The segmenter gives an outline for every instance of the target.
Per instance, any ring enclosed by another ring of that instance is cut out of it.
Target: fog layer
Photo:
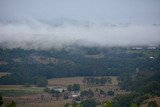
[[[4,23],[0,23],[0,43],[1,47],[6,48],[14,48],[35,49],[44,49],[59,48],[63,48],[63,47],[76,44],[76,45],[85,46],[125,46],[146,45],[150,45],[159,44],[160,42],[160,26],[158,25],[146,25],[140,24],[142,25],[130,24],[110,24],[104,23],[106,24],[96,23],[75,23],[77,24],[70,23],[56,24],[56,25],[43,22],[41,21],[33,20],[28,22]]]

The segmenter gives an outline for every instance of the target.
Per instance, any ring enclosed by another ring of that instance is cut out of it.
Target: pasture
[[[42,93],[44,88],[40,87],[38,87],[32,86],[28,87],[21,85],[0,85],[0,94],[4,96],[13,96],[11,97],[18,96],[28,95]]]
[[[116,76],[110,76],[112,82],[111,84],[107,84],[103,86],[95,85],[92,86],[84,85],[83,81],[84,77],[74,77],[60,78],[49,79],[48,82],[48,86],[61,86],[66,87],[71,84],[71,85],[76,84],[80,84],[81,90],[86,90],[90,89],[95,91],[97,89],[101,89],[105,91],[106,92],[110,90],[114,90],[114,92],[117,88],[118,90],[116,91],[117,95],[119,93],[123,93],[119,91],[118,83],[117,78]]]
[[[55,85],[53,86],[57,85],[66,86],[70,84],[78,84],[83,85],[83,82],[82,82],[84,78],[85,77],[68,77],[64,78],[59,78],[49,79],[48,81],[48,85],[50,86],[52,86]],[[111,79],[112,83],[110,84],[118,84],[117,77],[115,76],[109,76]]]
[[[60,101],[54,101],[46,102],[42,102],[38,103],[40,102],[34,103],[27,103],[21,104],[17,104],[17,107],[65,107],[63,106],[67,103],[70,103],[72,101],[68,100],[62,100]]]
[[[52,94],[46,93],[43,91],[44,89],[43,87],[39,87],[33,86],[27,87],[23,85],[0,85],[0,94],[4,95],[3,96],[4,102],[3,107],[4,107],[9,103],[12,101],[15,101],[17,105],[17,107],[53,107],[62,107],[65,105],[63,104],[69,103],[72,101],[71,99],[65,100],[62,98],[58,100],[56,100],[52,98]],[[75,77],[59,78],[49,79],[48,82],[48,86],[61,86],[66,87],[71,84],[80,84],[81,88],[81,90],[86,90],[90,89],[94,91],[96,90],[96,88],[104,90],[106,92],[109,90],[114,90],[116,94],[121,91],[119,90],[115,90],[120,88],[116,85],[118,84],[117,77],[113,76],[111,78],[112,83],[111,84],[107,84],[103,86],[95,86],[97,85],[91,86],[85,85],[83,82],[84,77]],[[107,99],[111,99],[113,97],[109,97],[108,95]]]

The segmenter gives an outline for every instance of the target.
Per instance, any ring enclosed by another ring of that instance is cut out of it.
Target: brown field
[[[67,78],[61,78],[49,79],[48,81],[48,85],[51,86],[68,86],[70,84],[78,84],[83,85],[83,81],[82,83],[83,77],[69,77]]]
[[[70,100],[64,100],[60,99],[60,100],[51,99],[51,96],[53,95],[46,93],[41,93],[43,94],[30,95],[23,96],[17,97],[4,97],[4,103],[2,107],[6,107],[6,105],[8,105],[11,101],[15,101],[17,106],[18,107],[63,107],[65,103],[68,103],[72,101]],[[43,98],[42,96],[43,95]]]
[[[37,103],[29,103],[21,104],[17,104],[17,107],[63,107],[66,103],[70,103],[70,101],[51,101],[53,102],[49,102]]]
[[[82,81],[83,81],[84,77],[69,77],[65,78],[59,78],[49,79],[48,81],[48,85],[51,86],[68,86],[70,84],[80,84],[82,87],[84,85]],[[112,80],[112,84],[116,84],[117,85],[118,84],[117,77],[115,76],[110,76]]]

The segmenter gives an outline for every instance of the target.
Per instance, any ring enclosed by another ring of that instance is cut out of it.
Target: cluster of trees
[[[103,107],[139,107],[141,103],[142,105],[143,101],[149,98],[149,96],[145,95],[147,96],[140,96],[140,94],[138,93],[129,93],[131,94],[127,94],[117,95],[113,100],[104,102]],[[158,105],[156,101],[152,101],[148,102],[148,107],[158,107]]]
[[[68,85],[67,88],[68,91],[80,91],[80,85],[78,84],[74,84],[72,85]]]
[[[73,92],[80,91],[80,85],[78,84],[72,84],[74,85],[69,85],[67,86],[67,90],[68,92],[65,91],[66,90],[62,90],[62,92],[58,91],[60,90],[50,89],[47,87],[43,90],[46,92],[51,93],[53,98],[56,98],[57,101],[59,98],[59,97],[63,97],[64,99],[68,99],[69,97],[69,93],[67,93],[73,91],[75,91]]]
[[[59,91],[54,89],[49,89],[47,86],[44,90],[44,92],[46,92],[51,93],[53,98],[56,98],[57,101],[60,97],[63,97],[65,100],[69,98],[69,93],[65,92],[65,90],[62,90],[62,92]],[[51,97],[51,99],[52,99],[52,98]]]
[[[160,73],[159,71],[155,72],[151,72],[147,71],[148,72],[142,72],[131,74],[125,74],[119,77],[120,83],[119,81],[119,85],[120,85],[122,89],[129,91],[133,91],[145,94],[149,93],[148,94],[156,95],[160,95],[160,80],[159,76],[160,78]]]
[[[63,95],[59,92],[60,91],[52,90],[49,92],[52,93],[52,97],[55,97],[56,99],[57,101],[61,95],[62,96]]]
[[[95,77],[86,77],[88,78],[85,77],[83,81],[84,84],[87,85],[105,85],[107,83],[111,83],[111,78],[109,77],[99,77],[101,78]]]
[[[67,103],[63,106],[66,107],[96,107],[96,106],[101,104],[101,103],[96,101],[94,97],[95,93],[90,89],[88,90],[81,91],[80,96],[74,99],[72,103]],[[100,90],[96,89],[96,91],[99,91],[99,94],[104,94],[102,95],[107,94],[109,95],[112,96],[114,95],[114,92],[112,91],[108,91],[106,94],[103,90],[99,89]],[[110,106],[108,106],[108,102],[104,102],[103,104],[104,106],[102,107],[113,107],[110,105],[113,105],[112,102],[109,102]],[[112,106],[115,107],[117,106]]]
[[[93,98],[94,96],[94,92],[90,89],[88,90],[82,91],[80,94],[83,99]]]
[[[12,84],[16,84],[31,85],[35,85],[39,87],[44,87],[48,84],[48,80],[43,76],[37,76],[33,77],[28,75],[24,75],[22,74],[21,76],[21,73],[12,73],[14,74],[4,76],[0,78],[0,84],[6,84],[4,85]]]
[[[114,92],[110,90],[109,92],[108,90],[107,94],[110,96],[114,96],[116,94]]]
[[[39,87],[43,87],[47,86],[48,82],[48,81],[45,77],[41,76],[39,77],[35,77],[34,80],[34,84],[38,86]]]
[[[11,103],[6,106],[7,107],[16,107],[16,103],[17,102],[13,101]]]
[[[151,101],[148,103],[148,107],[158,107],[158,103],[157,105],[156,101]]]
[[[138,104],[136,103],[142,103],[142,100],[146,99],[144,98],[138,98],[139,95],[136,93],[129,93],[131,94],[127,94],[117,95],[112,101],[112,107],[129,107],[133,104],[137,104],[135,105],[138,107]]]
[[[131,74],[125,74],[119,77],[120,82],[119,84],[123,90],[131,91],[131,93],[123,95],[117,95],[112,101],[112,106],[115,107],[128,107],[134,103],[134,105],[137,105],[137,107],[141,104],[142,104],[144,100],[149,99],[151,97],[156,96],[160,96],[160,77],[160,72],[151,72],[147,71],[149,72],[142,72]]]
[[[83,107],[96,107],[96,105],[97,105],[95,100],[93,99],[89,99],[85,100],[83,103],[82,101]]]

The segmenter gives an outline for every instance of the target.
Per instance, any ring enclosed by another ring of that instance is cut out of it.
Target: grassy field
[[[88,86],[84,85],[82,81],[83,81],[84,77],[70,77],[66,78],[59,78],[49,79],[48,81],[48,85],[51,86],[62,86],[66,87],[71,84],[73,85],[74,84],[80,84],[81,90],[86,90],[90,89],[95,90],[96,88],[101,89],[105,91],[107,91],[113,89],[113,87],[111,86],[106,85],[104,86]],[[117,85],[118,84],[117,77],[115,76],[110,76],[112,81],[111,85]]]
[[[54,99],[51,100],[51,96],[53,95],[43,92],[43,90],[44,88],[32,86],[28,87],[26,87],[22,85],[0,85],[0,94],[2,94],[4,99],[4,103],[3,107],[4,107],[13,100],[14,101],[17,103],[17,107],[63,107],[65,103],[70,102],[72,101],[70,100],[65,100],[61,99],[57,101]],[[77,77],[59,78],[49,79],[48,82],[48,86],[62,86],[66,87],[70,84],[80,84],[81,88],[81,90],[86,90],[90,89],[95,90],[96,88],[104,90],[105,92],[108,90],[113,90],[115,89],[117,84],[118,84],[117,79],[117,77],[113,77],[115,76],[111,77],[112,81],[112,84],[107,84],[104,86],[90,86],[84,85],[82,81],[83,81],[84,77]],[[42,98],[43,95],[43,100]]]
[[[65,107],[63,106],[67,103],[70,103],[72,101],[66,100],[64,101],[57,101],[45,102],[41,103],[43,102],[37,103],[27,103],[21,104],[17,104],[17,107]]]
[[[31,87],[26,87],[22,85],[0,85],[0,94],[4,96],[18,96],[29,95],[34,94],[43,93],[43,89],[45,89],[41,87],[29,86]]]
[[[47,93],[45,93],[41,94],[30,95],[15,97],[4,97],[4,103],[2,107],[6,107],[11,101],[15,101],[17,106],[18,107],[62,107],[67,103],[72,101],[70,100],[61,100],[63,99],[57,100],[52,99],[54,100],[49,99],[51,98],[51,95]],[[43,95],[43,99],[42,96],[42,95]]]

